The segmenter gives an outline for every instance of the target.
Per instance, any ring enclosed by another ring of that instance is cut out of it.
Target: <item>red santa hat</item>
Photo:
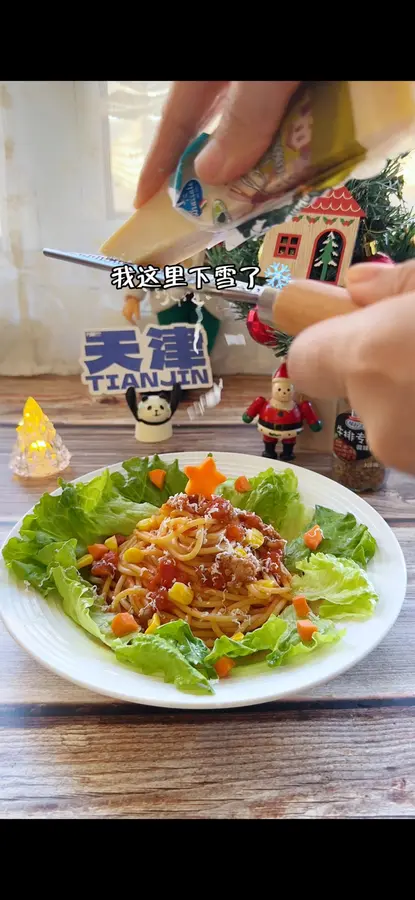
[[[285,381],[291,384],[291,380],[288,375],[286,363],[284,361],[278,369],[274,374],[272,378],[272,382],[279,381]]]

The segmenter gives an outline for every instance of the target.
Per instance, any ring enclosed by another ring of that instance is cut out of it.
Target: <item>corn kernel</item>
[[[154,633],[159,626],[160,624],[160,618],[158,614],[159,613],[154,613],[151,620],[149,625],[145,632],[145,634],[150,634]]]
[[[137,529],[141,531],[145,531],[150,529],[152,527],[153,517],[149,517],[151,518],[145,518],[138,522],[137,525]]]
[[[244,543],[250,546],[255,549],[260,547],[264,542],[264,537],[262,533],[256,528],[251,529],[247,530],[245,538]]]
[[[144,554],[140,548],[136,547],[131,547],[126,549],[122,555],[123,562],[128,563],[139,563],[143,560]]]
[[[232,637],[233,640],[236,641],[240,641],[244,638],[244,634],[241,632],[236,632]]]
[[[168,597],[175,602],[177,602],[183,605],[188,605],[192,602],[194,594],[192,589],[187,585],[180,582],[175,582],[168,592]]]
[[[239,556],[240,557],[245,557],[247,556],[247,552],[241,547],[236,547],[235,552],[234,550],[235,555]]]
[[[154,529],[160,525],[163,520],[163,516],[153,516],[143,519],[137,523],[137,529],[141,531],[146,531]]]
[[[255,593],[257,589],[262,589],[266,588],[267,589],[276,587],[276,582],[270,579],[260,579],[248,585],[248,591],[250,594]]]
[[[94,560],[93,556],[90,554],[85,554],[85,555],[78,559],[76,564],[78,569],[88,566],[92,564]]]
[[[118,549],[118,544],[116,539],[114,535],[105,540],[105,544],[108,549],[112,551],[117,551]]]

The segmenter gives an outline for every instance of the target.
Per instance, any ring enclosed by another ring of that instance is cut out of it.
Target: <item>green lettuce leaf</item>
[[[343,514],[321,506],[316,506],[314,516],[308,528],[318,523],[325,537],[318,548],[318,552],[346,558],[353,560],[364,568],[376,552],[377,544],[366,525],[358,524],[355,517],[351,513]],[[295,573],[299,561],[310,557],[314,551],[310,551],[304,543],[303,533],[287,544],[284,563],[291,572]]]
[[[75,565],[76,559],[75,553],[76,541],[72,540],[60,545],[49,545],[41,550],[39,555],[48,566],[48,575],[52,580],[62,600],[63,610],[75,623],[98,639],[114,648],[122,645],[132,638],[128,635],[118,639],[111,630],[111,622],[115,614],[108,611],[106,605],[102,607],[93,585],[85,580]]]
[[[322,601],[319,606],[319,617],[326,618],[342,619],[351,617],[363,619],[371,616],[379,599],[366,573],[353,559],[336,557],[332,555],[321,553],[311,554],[310,559],[297,562],[297,568],[305,574],[293,576],[292,586],[295,591],[305,595],[309,603]]]
[[[132,458],[123,463],[123,468],[127,475],[120,472],[113,473],[112,480],[118,491],[125,497],[137,503],[147,502],[159,507],[172,495],[183,492],[188,480],[185,474],[180,470],[178,460],[167,464],[156,454],[153,458]],[[150,480],[147,474],[154,469],[163,469],[166,473],[166,478],[162,489],[157,488]]]
[[[265,657],[267,664],[271,667],[276,667],[291,662],[295,657],[307,654],[326,644],[333,644],[340,640],[345,632],[337,631],[332,622],[310,613],[310,619],[318,626],[318,632],[315,632],[310,642],[302,642],[297,630],[297,618],[294,608],[290,604],[279,617],[272,615],[266,623],[258,629],[245,635],[243,640],[235,641],[230,638],[223,636],[217,639],[205,662],[214,664],[219,658],[225,656],[235,659],[240,658],[243,665],[243,658],[265,650],[272,651]]]
[[[38,587],[41,580],[41,570],[38,565],[38,550],[48,544],[76,539],[77,555],[82,555],[88,545],[101,540],[115,533],[120,533],[127,536],[132,532],[137,522],[157,512],[157,507],[148,503],[136,503],[121,495],[112,481],[108,469],[86,484],[82,483],[72,484],[59,481],[62,488],[61,494],[55,496],[45,493],[36,505],[33,513],[24,518],[19,538],[11,538],[3,550],[3,556],[6,562],[18,577],[27,577],[31,569],[31,583]],[[23,564],[17,567],[13,562]]]
[[[65,565],[74,565],[76,558],[75,553],[76,539],[60,542],[52,541],[48,544],[36,543],[35,534],[33,540],[26,537],[22,538],[15,537],[10,539],[3,549],[3,556],[6,563],[17,579],[28,582],[44,596],[45,596],[56,588],[50,567],[60,552]]]
[[[217,675],[215,670],[212,665],[206,664],[206,658],[209,654],[209,650],[204,642],[193,634],[189,625],[186,621],[179,619],[159,626],[154,633],[165,640],[167,640],[179,649],[183,656],[191,665],[199,667],[206,677],[216,679]]]
[[[272,614],[266,623],[265,623],[255,631],[246,633],[241,641],[236,641],[224,635],[216,639],[213,647],[206,658],[205,663],[213,665],[219,659],[225,656],[235,659],[240,657],[249,656],[257,652],[274,648],[280,637],[286,629],[287,625],[281,618]]]
[[[74,567],[64,568],[61,566],[54,566],[52,571],[56,587],[62,599],[62,603],[64,611],[69,617],[81,627],[97,638],[105,641],[102,629],[94,620],[91,611],[96,601],[96,596],[92,586],[83,580],[80,576],[78,570]]]
[[[88,483],[62,483],[62,495],[51,499],[60,501],[56,506],[56,516],[69,523],[71,535],[78,538],[81,550],[88,545],[114,533],[120,533],[126,536],[130,534],[139,520],[153,515],[158,509],[149,503],[136,503],[121,495],[113,483],[109,471],[105,470],[102,474],[93,479]],[[35,509],[39,526],[47,531],[45,519],[46,510],[42,509],[43,498]]]
[[[280,617],[285,621],[286,628],[273,650],[265,659],[270,667],[276,667],[290,663],[298,657],[302,657],[328,644],[336,644],[343,636],[345,631],[338,631],[332,622],[310,613],[309,618],[314,622],[318,629],[312,636],[311,642],[303,642],[297,630],[297,617],[294,609],[291,604],[283,612]]]
[[[155,633],[151,635],[140,634],[134,637],[129,645],[115,648],[116,657],[120,662],[129,664],[144,674],[163,676],[165,682],[174,684],[179,690],[191,692],[214,693],[213,689],[207,677],[186,659],[184,655],[178,647],[177,642],[168,640]]]
[[[293,470],[288,468],[280,472],[270,468],[259,474],[249,479],[252,488],[249,492],[239,493],[234,487],[235,479],[229,479],[218,488],[218,493],[227,498],[235,507],[245,510],[254,512],[261,517],[266,524],[271,524],[287,542],[304,531],[312,515],[312,510],[306,508],[301,499],[298,489],[298,480]]]

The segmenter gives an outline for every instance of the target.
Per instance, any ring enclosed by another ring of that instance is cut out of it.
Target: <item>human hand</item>
[[[224,184],[245,174],[256,164],[268,147],[280,123],[289,100],[300,82],[262,81],[229,82],[225,81],[178,81],[173,84],[163,111],[161,121],[140,176],[135,201],[137,208],[147,202],[163,185],[176,166],[187,145],[220,109],[221,115],[219,124],[208,143],[196,159],[196,172],[199,178],[208,184]]]
[[[355,265],[348,270],[347,289],[353,303],[360,307],[357,311],[318,323],[305,330],[295,338],[288,354],[287,366],[297,390],[320,399],[346,397],[363,421],[369,445],[375,457],[389,467],[415,474],[415,260],[394,266],[388,266],[371,262]]]

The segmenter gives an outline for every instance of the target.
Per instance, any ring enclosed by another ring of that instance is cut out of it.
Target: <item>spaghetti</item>
[[[272,613],[278,615],[291,598],[291,577],[283,563],[285,543],[271,525],[266,525],[257,515],[235,509],[228,500],[218,496],[204,498],[198,495],[177,494],[161,507],[160,514],[140,522],[129,538],[118,537],[118,548],[94,563],[91,568],[91,577],[95,582],[102,601],[110,612],[130,612],[141,630],[146,632],[155,620],[159,625],[179,618],[188,622],[194,634],[212,648],[216,637],[242,635],[263,625]]]

